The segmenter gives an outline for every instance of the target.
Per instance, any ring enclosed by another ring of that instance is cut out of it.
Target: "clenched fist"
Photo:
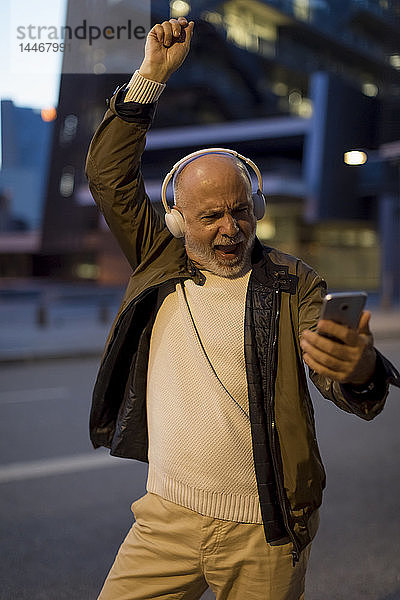
[[[194,25],[193,21],[189,22],[183,16],[176,19],[171,19],[160,24],[155,25],[148,34],[145,47],[145,57],[139,70],[139,72],[142,76],[157,82],[165,83],[169,78],[180,66],[184,61],[189,51]]]

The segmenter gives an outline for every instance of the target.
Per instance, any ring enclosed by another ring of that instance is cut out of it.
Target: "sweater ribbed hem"
[[[135,71],[128,84],[128,88],[123,102],[134,102],[146,104],[156,102],[165,88],[166,84],[150,80],[142,76],[139,71]]]
[[[261,524],[262,520],[258,495],[256,496],[236,494],[228,494],[221,492],[214,492],[192,487],[182,482],[176,480],[163,473],[158,472],[154,465],[150,464],[149,467],[147,483],[147,491],[159,495],[165,499],[192,510],[200,514],[214,518],[236,522],[251,523],[257,523]]]

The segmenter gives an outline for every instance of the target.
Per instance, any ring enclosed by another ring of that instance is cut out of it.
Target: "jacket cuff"
[[[165,88],[166,84],[150,80],[142,76],[137,69],[128,84],[128,88],[123,102],[136,102],[146,104],[153,103],[157,101]]]
[[[153,121],[157,104],[155,103],[151,103],[127,102],[124,101],[128,84],[124,84],[116,89],[112,97],[106,101],[109,108],[113,113],[123,120],[130,123],[138,123],[150,126]]]
[[[379,351],[375,349],[376,355],[376,365],[375,372],[372,378],[364,388],[360,388],[360,386],[352,386],[349,384],[341,384],[340,389],[346,401],[353,405],[363,403],[375,403],[384,398],[387,393],[389,384],[393,384],[400,387],[400,375],[393,366]]]

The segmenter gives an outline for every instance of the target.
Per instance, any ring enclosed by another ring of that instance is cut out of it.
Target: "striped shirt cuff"
[[[153,103],[157,101],[167,84],[150,80],[142,76],[137,69],[128,83],[128,89],[123,102],[134,102],[146,104]]]

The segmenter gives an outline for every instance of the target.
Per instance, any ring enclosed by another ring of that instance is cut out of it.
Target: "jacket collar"
[[[296,292],[298,280],[297,276],[289,274],[289,269],[287,265],[278,264],[273,261],[270,256],[274,248],[264,246],[256,236],[251,258],[253,271],[252,276],[257,282],[264,286],[278,288],[283,292],[287,292],[293,294]]]

